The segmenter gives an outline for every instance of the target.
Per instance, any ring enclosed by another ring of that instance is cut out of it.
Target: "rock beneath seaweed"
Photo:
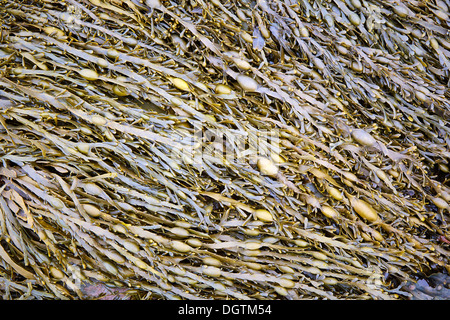
[[[125,293],[130,289],[117,287],[108,286],[100,282],[94,281],[92,282],[86,282],[81,286],[80,290],[83,295],[83,299],[96,300],[130,300],[130,296]]]
[[[420,279],[415,283],[409,282],[402,288],[411,294],[410,300],[450,300],[450,276],[446,274],[442,273],[435,273],[424,279]]]

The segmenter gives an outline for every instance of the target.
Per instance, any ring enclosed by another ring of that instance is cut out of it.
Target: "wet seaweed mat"
[[[303,299],[409,299],[448,298],[449,246],[450,78],[449,1],[306,0],[210,1],[107,0],[21,1],[0,0],[0,27],[0,289],[3,299]],[[446,280],[441,285],[430,284],[433,277]]]

